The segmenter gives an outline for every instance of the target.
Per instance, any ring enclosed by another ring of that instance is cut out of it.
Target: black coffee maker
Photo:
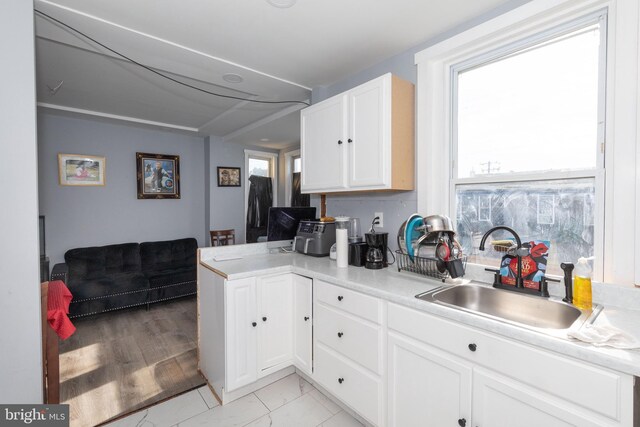
[[[365,233],[365,240],[368,246],[366,257],[365,268],[370,269],[381,269],[388,266],[387,252],[388,238],[388,232],[378,233],[373,231],[369,233]]]

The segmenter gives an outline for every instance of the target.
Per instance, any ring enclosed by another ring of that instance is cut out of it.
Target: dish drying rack
[[[449,277],[449,273],[447,271],[441,272],[438,268],[438,264],[439,260],[432,258],[428,258],[413,255],[413,260],[405,253],[401,250],[395,250],[398,271],[405,271],[439,279],[443,281]],[[462,259],[463,266],[466,270],[467,257],[464,255],[458,259]]]

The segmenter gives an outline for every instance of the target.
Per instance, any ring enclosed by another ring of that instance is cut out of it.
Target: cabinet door
[[[258,319],[256,313],[256,283],[255,278],[247,278],[227,282],[225,287],[226,297],[225,317],[226,323],[226,359],[227,363],[226,376],[226,392],[253,382],[257,379],[257,365],[256,360]]]
[[[450,354],[390,331],[388,335],[388,402],[389,426],[400,427],[420,426],[425,427],[455,426],[465,424],[470,425],[471,409],[471,382],[472,370],[471,365],[457,359]],[[487,426],[493,426],[490,422]]]
[[[302,110],[301,115],[301,146],[302,172],[301,188],[303,192],[337,190],[346,188],[346,169],[347,165],[346,158],[347,147],[346,134],[347,120],[346,95],[339,95]]]
[[[293,319],[294,335],[294,362],[299,369],[308,374],[312,373],[312,280],[303,276],[293,275],[294,311]]]
[[[261,375],[267,375],[273,371],[266,371],[270,368],[286,362],[291,362],[293,353],[293,331],[292,318],[293,314],[292,287],[292,274],[281,275],[258,279],[257,293],[258,297],[258,367]]]
[[[349,151],[349,175],[348,184],[350,188],[365,188],[369,187],[378,188],[391,185],[391,75],[386,75],[358,87],[349,92],[349,117],[350,123],[347,142]]]
[[[475,367],[473,375],[473,426],[482,427],[541,427],[566,427],[570,426],[581,427],[591,427],[611,425],[615,424],[603,419],[590,419],[581,414],[583,410],[571,405],[566,402],[543,393],[484,369]]]

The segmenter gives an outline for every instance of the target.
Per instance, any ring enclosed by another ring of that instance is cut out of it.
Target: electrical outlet
[[[375,227],[384,228],[383,216],[383,212],[375,212],[374,214],[374,218],[377,217],[379,217],[378,223]]]

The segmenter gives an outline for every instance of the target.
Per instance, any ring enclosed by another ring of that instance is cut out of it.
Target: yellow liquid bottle
[[[573,300],[574,305],[578,308],[588,310],[592,308],[592,293],[591,278],[585,277],[576,276],[574,279],[574,283],[573,285],[574,289]]]
[[[592,290],[591,269],[588,262],[585,258],[579,258],[575,271],[575,275],[573,285],[573,304],[580,309],[588,310],[592,309]]]

